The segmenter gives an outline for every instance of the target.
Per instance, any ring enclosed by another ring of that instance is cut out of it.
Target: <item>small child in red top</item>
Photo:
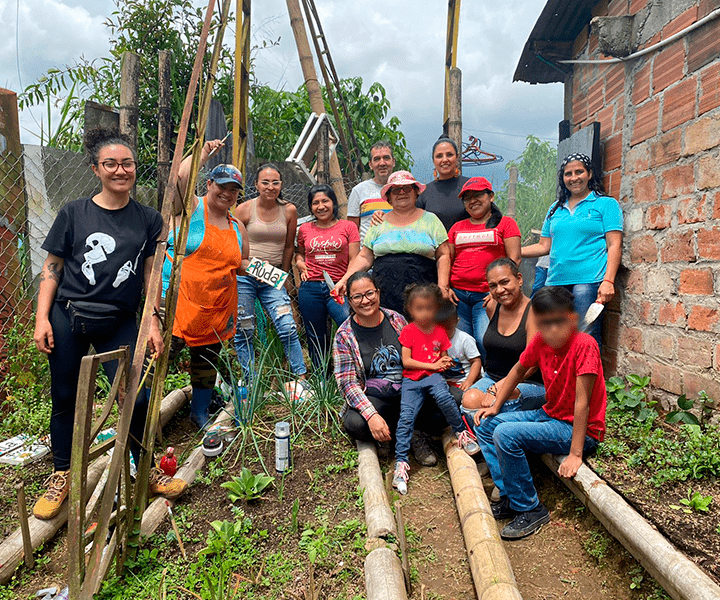
[[[520,539],[535,532],[550,519],[548,510],[539,502],[525,453],[567,455],[559,468],[559,475],[570,479],[576,475],[585,455],[595,450],[605,433],[606,390],[598,344],[590,335],[578,332],[578,316],[575,311],[573,294],[564,287],[547,287],[537,292],[531,303],[539,330],[507,377],[492,406],[479,409],[475,416],[475,432],[493,479],[501,494],[500,501],[491,505],[495,519],[515,518],[500,531],[502,539]],[[538,410],[499,413],[509,394],[533,367],[539,367],[545,385],[547,403]]]
[[[430,394],[458,437],[458,443],[470,455],[477,453],[479,448],[465,428],[457,404],[450,393],[447,382],[439,373],[452,366],[453,360],[446,354],[451,345],[445,330],[435,323],[441,292],[436,284],[414,284],[406,289],[405,309],[413,321],[400,332],[399,341],[402,347],[403,373],[400,412],[396,433],[396,462],[393,485],[401,494],[406,494],[409,468],[408,453],[417,416],[424,402],[426,393]]]

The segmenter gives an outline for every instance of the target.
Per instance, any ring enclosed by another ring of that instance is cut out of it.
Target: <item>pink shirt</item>
[[[359,243],[360,239],[357,226],[349,221],[340,219],[336,224],[329,228],[319,228],[315,222],[304,223],[300,226],[297,238],[297,247],[303,251],[308,272],[308,281],[323,281],[323,270],[327,271],[335,283],[346,273],[349,262],[349,244],[355,242]]]
[[[455,258],[452,265],[450,279],[451,286],[461,290],[483,292],[489,291],[486,275],[486,269],[491,262],[506,255],[504,243],[505,239],[513,237],[520,237],[520,231],[516,222],[511,218],[503,216],[497,227],[493,229],[487,229],[485,224],[472,224],[469,218],[458,222],[452,226],[449,232],[449,243],[455,245]]]
[[[452,346],[446,332],[443,328],[437,325],[430,334],[426,334],[419,329],[415,323],[411,323],[403,328],[399,336],[399,341],[402,346],[411,349],[411,358],[420,362],[431,363],[437,362],[441,357],[442,352],[447,350]],[[416,381],[435,373],[427,370],[403,369],[403,377]]]

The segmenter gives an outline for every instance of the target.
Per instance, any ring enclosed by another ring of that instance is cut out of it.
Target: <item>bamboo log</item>
[[[172,94],[172,82],[171,69],[172,53],[168,50],[161,50],[158,54],[158,88],[159,92],[158,103],[158,145],[157,162],[158,168],[157,187],[158,195],[157,206],[161,209],[166,187],[170,174],[172,135],[172,114],[171,110]]]
[[[518,589],[510,563],[501,541],[495,521],[474,460],[458,447],[455,436],[447,431],[443,438],[443,444],[465,542],[469,562],[478,600],[521,600],[522,597]]]
[[[460,69],[454,67],[449,70],[448,93],[448,127],[447,134],[457,145],[459,154],[457,164],[462,175],[462,74]]]
[[[186,387],[172,391],[162,400],[160,412],[160,427],[163,428],[183,405],[191,399],[192,395],[192,386],[186,386]]]
[[[401,565],[396,553],[388,548],[378,548],[368,554],[364,563],[366,595],[367,600],[407,600],[403,573]]]
[[[573,479],[559,478],[598,519],[606,528],[641,564],[674,600],[717,600],[720,596],[720,587],[693,562],[677,549],[618,494],[613,490],[587,466],[583,463]],[[544,463],[557,475],[557,469],[565,457],[546,454],[541,456]]]
[[[397,535],[397,527],[389,504],[389,500],[385,488],[374,443],[359,441],[357,443],[359,462],[359,484],[363,491],[363,497],[368,538],[384,538],[391,534]]]

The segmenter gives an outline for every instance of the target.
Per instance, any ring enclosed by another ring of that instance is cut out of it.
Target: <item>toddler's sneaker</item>
[[[396,462],[392,484],[393,488],[397,490],[400,494],[405,495],[407,494],[407,484],[409,477],[409,463],[402,461]]]
[[[458,447],[462,447],[468,455],[472,456],[480,452],[480,448],[478,444],[473,440],[470,434],[467,430],[463,430],[463,431],[457,434],[458,443]]]

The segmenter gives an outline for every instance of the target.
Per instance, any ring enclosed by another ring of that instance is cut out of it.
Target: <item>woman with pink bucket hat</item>
[[[412,283],[436,283],[447,291],[449,285],[450,265],[450,252],[446,230],[437,216],[416,206],[417,196],[425,190],[425,185],[419,182],[408,171],[398,171],[390,175],[387,183],[381,190],[382,197],[393,207],[386,215],[382,223],[371,226],[366,235],[360,252],[350,264],[346,273],[337,284],[336,289],[340,295],[344,295],[347,280],[354,273],[372,267],[381,292],[381,306],[403,314],[405,288]]]

